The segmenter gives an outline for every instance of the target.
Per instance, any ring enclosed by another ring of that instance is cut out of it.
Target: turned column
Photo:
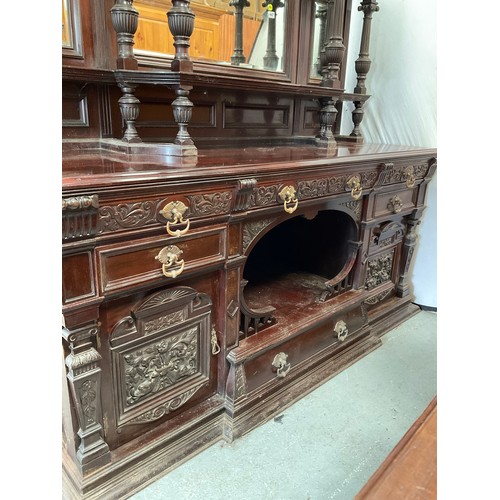
[[[280,0],[267,0],[261,5],[267,9],[268,27],[268,33],[266,54],[263,59],[264,69],[268,70],[275,71],[277,67],[279,59],[276,52],[276,22],[277,8],[284,7],[284,3]]]
[[[190,0],[172,0],[172,7],[167,13],[169,29],[174,39],[175,55],[174,59],[171,64],[172,71],[193,72],[193,64],[189,57],[190,38],[193,32],[195,15],[190,6]]]
[[[245,0],[231,0],[229,5],[235,8],[235,45],[233,53],[231,57],[231,64],[236,65],[241,64],[247,62],[243,52],[243,11],[244,7],[250,6],[249,1]]]
[[[362,11],[364,15],[359,56],[355,63],[355,68],[357,75],[357,83],[354,89],[354,93],[359,94],[367,94],[366,83],[366,78],[371,65],[371,61],[369,57],[369,48],[371,29],[371,24],[373,13],[379,11],[379,7],[376,0],[362,0],[360,6],[358,6],[358,11]],[[363,106],[363,101],[353,101],[355,108],[352,116],[354,127],[350,135],[357,138],[362,139],[362,136],[359,127],[362,120],[364,112],[362,108]]]
[[[91,324],[72,330],[63,328],[62,336],[68,345],[71,353],[66,357],[67,377],[72,398],[74,405],[79,427],[77,434],[80,439],[76,457],[83,473],[110,462],[110,450],[102,435],[103,431],[102,423],[100,386],[101,382],[100,355],[94,347],[94,339],[98,334],[98,327],[96,323]]]

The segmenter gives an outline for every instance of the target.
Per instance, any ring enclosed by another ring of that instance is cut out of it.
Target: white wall
[[[436,0],[421,0],[417,2],[408,0],[378,1],[380,10],[373,14],[370,47],[371,68],[366,83],[368,91],[372,96],[364,106],[365,114],[361,126],[362,133],[368,143],[385,143],[431,147],[437,147]],[[437,244],[436,240],[437,176],[437,171],[428,188],[427,207],[418,230],[419,237],[411,269],[415,302],[423,306],[437,307],[436,287],[437,283]],[[346,58],[348,77],[346,81],[346,92],[352,92],[356,83],[354,61],[358,58],[363,15],[356,10],[360,2],[353,1],[351,24],[350,50]],[[344,110],[342,133],[350,133],[352,129],[351,108]]]

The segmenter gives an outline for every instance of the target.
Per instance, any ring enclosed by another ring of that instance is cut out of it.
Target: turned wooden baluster
[[[191,9],[189,0],[172,0],[172,6],[167,14],[169,29],[174,39],[175,56],[171,64],[172,71],[193,72],[193,64],[189,57],[190,38],[193,32],[195,15]]]
[[[112,25],[117,35],[118,54],[117,63],[117,70],[137,70],[138,64],[133,52],[134,36],[138,26],[139,13],[133,6],[133,0],[117,0],[111,10]],[[139,114],[140,101],[134,94],[136,86],[126,82],[124,77],[120,75],[118,84],[123,94],[119,101],[120,110],[125,127],[125,131],[122,141],[129,143],[137,143],[142,142],[136,130],[135,123]]]
[[[337,100],[336,98],[328,97],[318,99],[321,106],[319,113],[320,131],[316,138],[316,143],[318,146],[329,147],[333,147],[337,145],[332,129],[332,128],[335,123],[338,110],[335,105]]]
[[[367,94],[366,83],[366,78],[371,65],[371,61],[369,57],[369,46],[370,40],[371,24],[373,13],[379,11],[379,7],[376,0],[362,0],[358,10],[364,12],[363,24],[359,56],[355,63],[355,68],[357,75],[357,83],[354,89],[354,93],[363,94]],[[359,126],[363,118],[364,112],[362,108],[364,102],[360,101],[354,101],[355,108],[352,116],[354,127],[351,136],[361,139],[362,137]]]
[[[116,0],[114,5],[111,9],[111,14],[112,24],[117,36],[118,53],[117,64],[117,69],[127,69],[134,70],[138,68],[138,64],[133,52],[134,40],[134,36],[138,26],[139,13],[133,6],[133,0]]]
[[[409,270],[417,240],[417,235],[416,228],[421,223],[420,219],[412,218],[407,219],[407,232],[404,239],[401,258],[403,269],[398,281],[396,293],[398,297],[405,297],[410,294],[409,279]]]
[[[235,45],[233,53],[231,57],[231,64],[236,65],[241,64],[247,62],[243,52],[243,11],[244,7],[250,6],[249,1],[245,0],[231,0],[229,5],[235,8]]]
[[[268,70],[275,71],[277,67],[279,59],[276,52],[276,22],[277,8],[284,7],[284,3],[280,0],[267,0],[261,5],[267,9],[268,23],[268,30],[267,47],[265,55],[263,59],[264,69]]]

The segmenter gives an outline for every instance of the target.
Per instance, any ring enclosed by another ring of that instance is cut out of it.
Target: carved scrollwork
[[[200,384],[199,386],[192,388],[185,392],[158,406],[153,409],[146,412],[127,422],[127,425],[147,423],[157,420],[170,413],[176,410],[187,402],[202,386]]]
[[[352,200],[354,201],[345,202],[340,205],[344,206],[350,210],[355,214],[356,218],[356,219],[360,219],[362,210],[362,201],[360,200]]]
[[[265,206],[270,205],[275,203],[278,195],[278,186],[274,185],[272,186],[263,186],[258,188],[252,193],[251,200],[251,206]]]
[[[135,228],[157,223],[157,214],[159,211],[159,206],[162,200],[152,200],[150,201],[131,203],[121,203],[117,205],[112,205],[102,206],[99,211],[99,221],[98,232],[101,233],[116,231],[120,229],[128,229]]]
[[[204,216],[225,214],[230,212],[232,196],[232,192],[225,192],[221,193],[216,193],[195,195],[187,196],[190,208],[189,213],[192,216]]]
[[[364,299],[364,303],[369,305],[373,305],[385,299],[391,292],[391,290],[390,289],[374,295],[365,300]]]
[[[316,179],[314,180],[302,181],[298,183],[298,194],[301,199],[312,198],[328,195],[328,179]]]

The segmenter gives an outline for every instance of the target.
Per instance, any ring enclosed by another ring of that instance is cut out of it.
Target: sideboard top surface
[[[235,147],[227,148],[199,149],[196,156],[179,157],[145,156],[135,157],[125,154],[109,154],[97,151],[90,152],[66,149],[62,157],[63,191],[88,187],[110,187],[116,185],[133,185],[145,183],[196,181],[205,180],[230,180],[236,177],[272,174],[286,171],[297,174],[304,170],[318,171],[324,168],[338,167],[342,169],[369,163],[414,159],[436,156],[436,149],[410,146],[377,144],[341,144],[334,152],[312,146]]]

